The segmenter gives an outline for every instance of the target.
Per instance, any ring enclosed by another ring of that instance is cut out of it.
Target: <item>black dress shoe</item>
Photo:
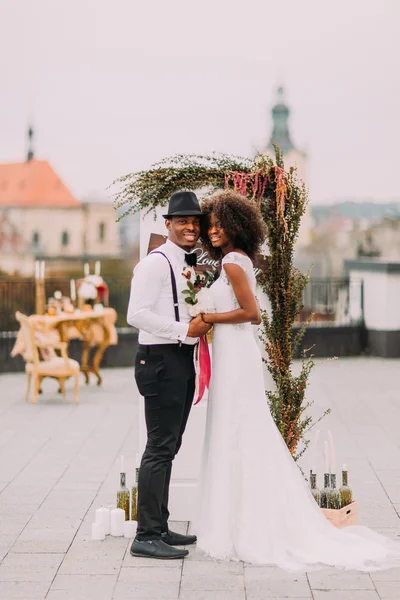
[[[193,544],[197,541],[197,537],[194,535],[183,535],[169,530],[162,534],[162,541],[171,546],[180,546]]]
[[[130,553],[133,556],[168,560],[169,559],[177,559],[182,558],[188,555],[188,550],[174,548],[170,546],[162,540],[158,540],[140,541],[135,538],[131,546]]]

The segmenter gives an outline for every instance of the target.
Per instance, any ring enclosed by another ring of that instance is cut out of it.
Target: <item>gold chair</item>
[[[58,380],[61,392],[65,399],[65,381],[70,377],[75,377],[74,394],[75,402],[79,403],[78,391],[80,367],[79,363],[68,356],[67,349],[67,343],[58,341],[49,340],[41,336],[40,342],[36,337],[33,327],[27,316],[19,312],[16,312],[16,317],[20,324],[24,339],[25,347],[24,358],[26,362],[25,370],[27,375],[27,384],[26,401],[29,397],[31,379],[33,375],[34,386],[33,390],[32,403],[36,403],[42,380],[46,377],[51,377]],[[41,351],[44,360],[40,360],[39,351]],[[56,354],[55,349],[60,351],[61,357]]]

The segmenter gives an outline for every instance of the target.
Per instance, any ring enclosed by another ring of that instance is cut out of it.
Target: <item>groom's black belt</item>
[[[178,353],[176,352],[183,353],[192,354],[197,344],[193,345],[184,344],[176,343],[171,344],[163,344],[145,345],[139,344],[138,351],[148,354],[155,354]]]

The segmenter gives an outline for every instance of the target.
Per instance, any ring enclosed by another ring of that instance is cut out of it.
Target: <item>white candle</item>
[[[335,474],[336,470],[335,451],[334,446],[333,437],[330,430],[328,430],[329,445],[330,451],[330,472]]]
[[[75,301],[76,299],[76,286],[75,281],[76,280],[72,279],[70,281],[70,295],[71,301]]]
[[[110,518],[110,532],[112,536],[118,537],[122,537],[124,534],[125,512],[123,509],[116,508],[111,511]]]
[[[325,467],[325,473],[329,473],[329,452],[328,443],[325,439],[324,444],[324,449]]]
[[[121,459],[120,472],[123,473],[125,472],[124,465],[124,457],[125,456],[121,455]]]
[[[45,275],[45,261],[40,261],[40,278],[43,279],[44,279]]]
[[[317,464],[318,460],[317,456],[318,450],[318,445],[320,434],[320,429],[317,429],[315,433],[314,444],[314,453],[313,451],[314,457],[314,463]]]
[[[97,509],[96,508],[95,517],[95,521],[96,523],[100,523],[103,525],[104,529],[105,535],[109,535],[110,533],[110,509],[105,507],[101,507]]]
[[[35,278],[36,280],[40,278],[40,265],[39,261],[35,261]]]
[[[343,471],[347,471],[347,464],[343,464],[342,469]]]
[[[85,277],[89,275],[89,263],[85,263],[84,266],[84,275]]]
[[[92,523],[92,540],[100,540],[98,541],[104,540],[105,536],[105,534],[104,527],[102,523],[101,523],[96,522]]]
[[[129,520],[124,522],[124,537],[127,538],[133,538],[136,532],[137,526],[137,522],[135,521]]]
[[[100,276],[101,265],[100,261],[96,261],[95,264],[95,275]]]

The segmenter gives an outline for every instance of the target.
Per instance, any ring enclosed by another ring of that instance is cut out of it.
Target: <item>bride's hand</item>
[[[189,325],[189,329],[187,333],[188,337],[200,337],[204,335],[211,329],[211,325],[204,322],[200,314],[193,318]]]

